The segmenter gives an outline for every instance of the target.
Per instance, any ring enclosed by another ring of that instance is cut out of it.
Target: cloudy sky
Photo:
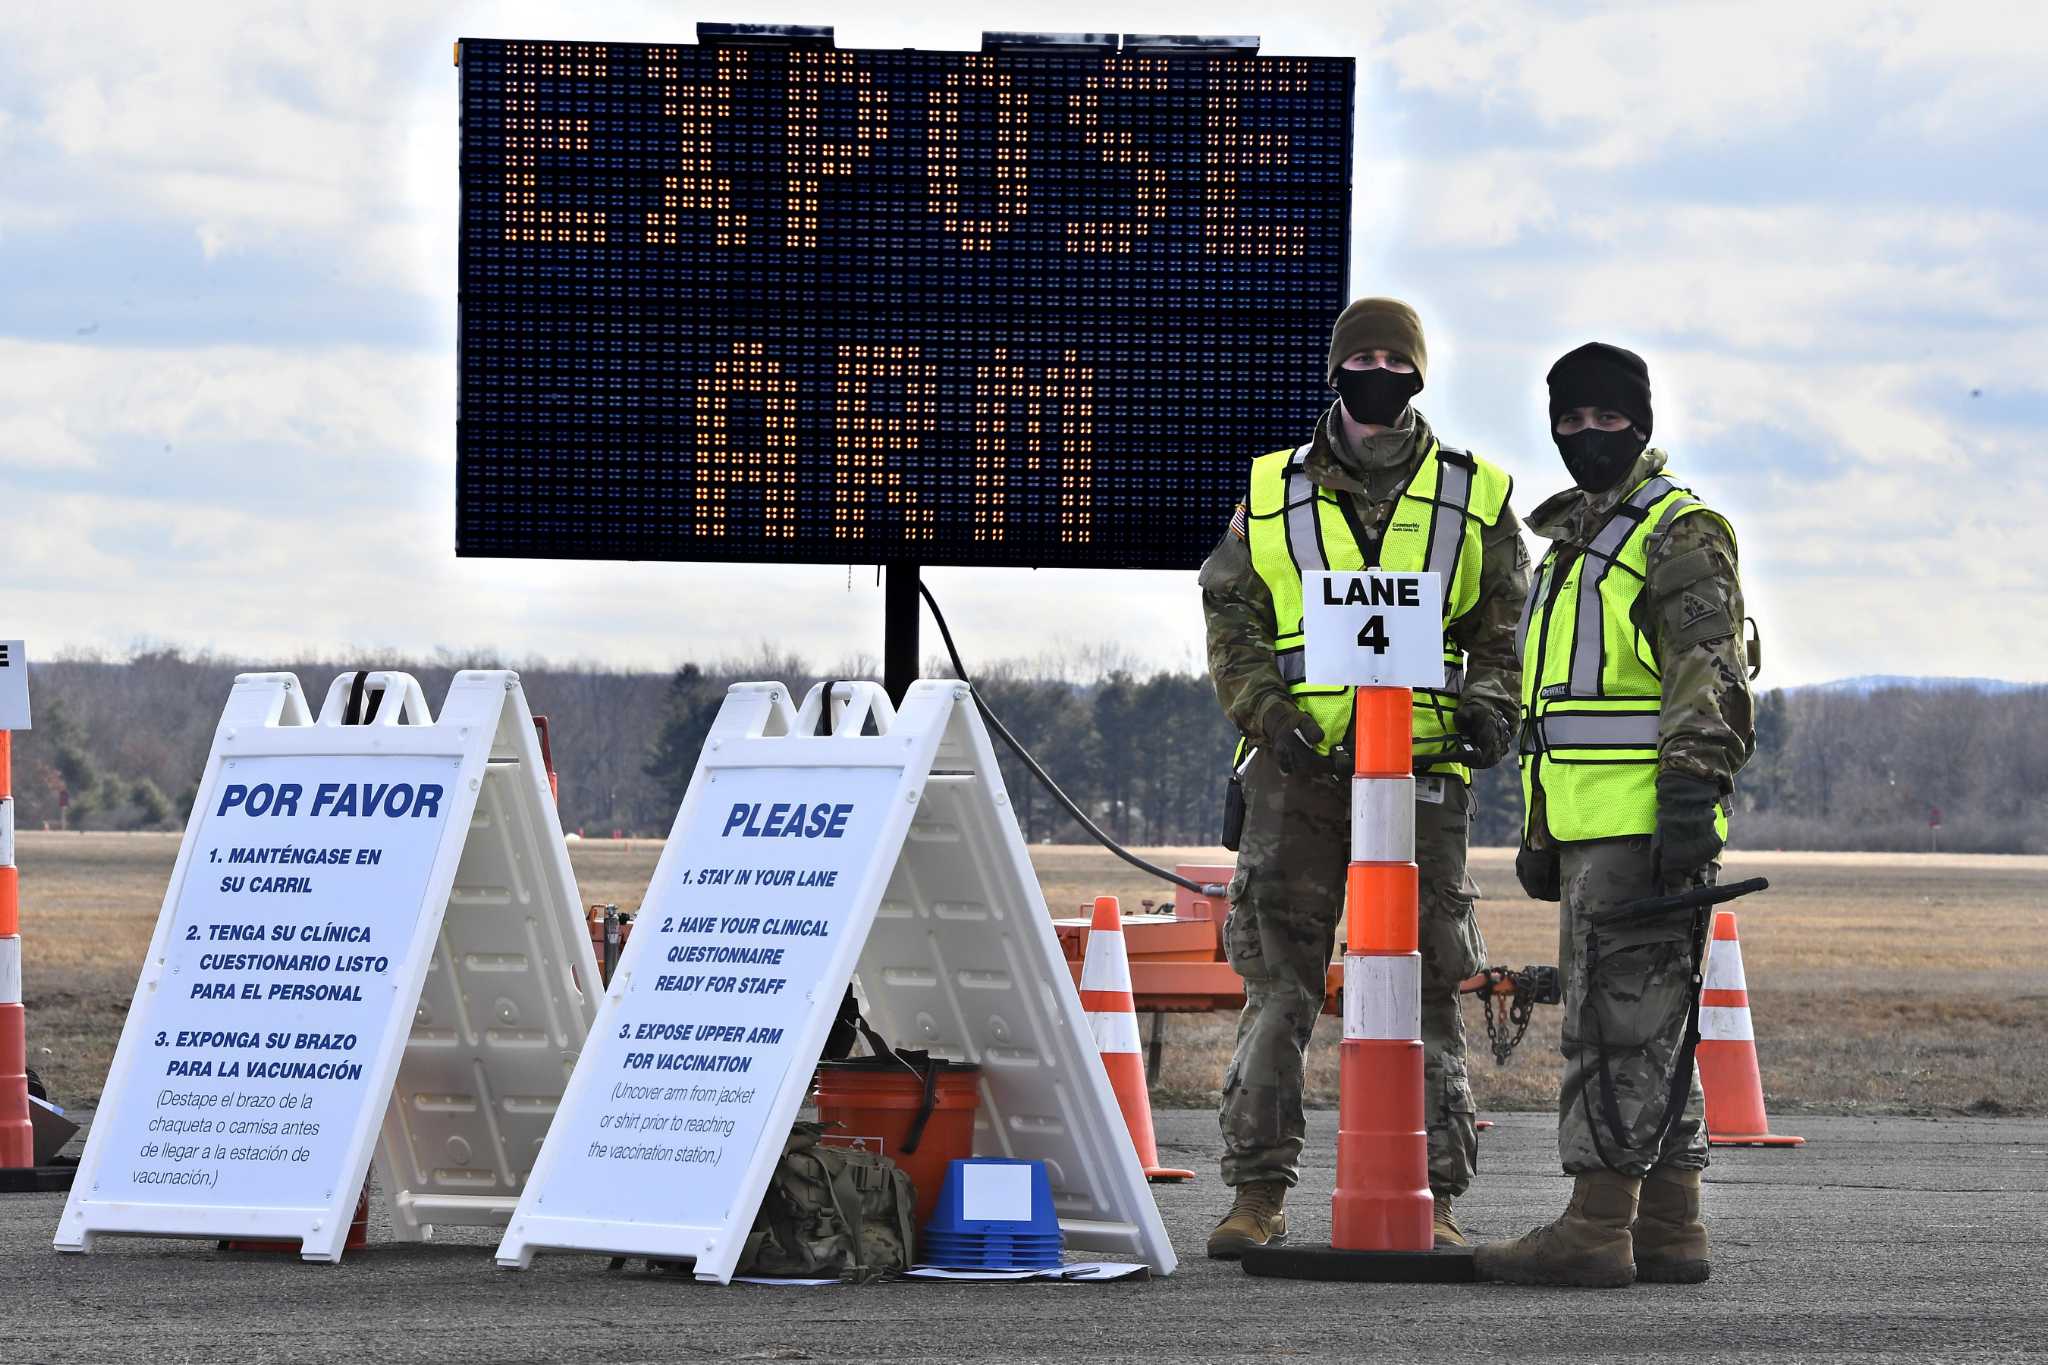
[[[469,651],[653,665],[780,645],[826,663],[879,654],[881,598],[865,570],[681,566],[454,559],[456,89],[449,44],[460,35],[689,42],[700,18],[836,24],[841,47],[975,48],[982,28],[1259,33],[1269,54],[1356,55],[1360,74],[1353,289],[1408,297],[1426,317],[1433,365],[1423,408],[1452,439],[1493,455],[1516,476],[1522,509],[1563,482],[1543,427],[1542,371],[1569,345],[1597,336],[1643,351],[1656,377],[1658,443],[1737,527],[1772,684],[1873,672],[2048,677],[2048,9],[2032,4],[1741,3],[1688,5],[979,3],[929,8],[788,2],[518,4],[208,4],[11,6],[0,19],[0,636],[26,635],[35,654],[163,642],[262,660],[307,652]],[[929,570],[970,659],[1051,654],[1187,667],[1200,657],[1193,574]]]

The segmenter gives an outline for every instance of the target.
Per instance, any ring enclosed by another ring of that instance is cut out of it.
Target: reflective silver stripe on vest
[[[1458,697],[1462,692],[1465,670],[1462,664],[1446,664],[1445,679],[1441,688],[1421,687],[1413,689],[1418,692],[1441,696]]]
[[[1304,464],[1310,446],[1304,445],[1297,449],[1286,470],[1283,483],[1283,500],[1289,549],[1296,568],[1303,574],[1328,570],[1329,564],[1321,541],[1316,489],[1306,474]]]
[[[1526,660],[1526,638],[1539,603],[1543,600],[1555,561],[1553,554],[1545,557],[1537,573],[1533,576],[1523,612],[1517,626],[1516,637],[1516,651],[1518,659]]]
[[[1657,747],[1660,736],[1660,717],[1655,714],[1634,714],[1630,715],[1548,715],[1537,722],[1541,745],[1544,750],[1598,747]]]
[[[1687,496],[1675,501],[1663,511],[1652,528],[1646,543],[1646,550],[1653,549],[1674,519],[1688,509],[1700,505],[1697,499]]]
[[[1590,564],[1581,570],[1569,687],[1571,696],[1588,697],[1600,696],[1603,646],[1602,622],[1604,609],[1599,590],[1623,546],[1641,522],[1641,514],[1676,487],[1669,479],[1659,476],[1648,481],[1615,510],[1585,550],[1585,559],[1599,561],[1597,567]],[[1638,515],[1626,515],[1623,508],[1634,510]]]
[[[1466,516],[1472,489],[1473,469],[1467,465],[1443,460],[1440,443],[1436,452],[1438,456],[1438,482],[1431,540],[1424,565],[1424,570],[1438,572],[1444,601],[1444,616],[1449,615],[1455,576],[1462,547]]]

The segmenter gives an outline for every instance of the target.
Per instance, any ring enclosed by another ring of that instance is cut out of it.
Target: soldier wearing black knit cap
[[[1640,356],[1611,344],[1589,343],[1561,357],[1548,374],[1551,435],[1575,486],[1539,505],[1528,524],[1553,542],[1532,584],[1521,627],[1525,830],[1516,873],[1529,896],[1560,902],[1560,963],[1566,969],[1559,1155],[1576,1188],[1565,1216],[1516,1240],[1477,1248],[1474,1266],[1483,1279],[1617,1288],[1637,1279],[1698,1283],[1710,1273],[1700,1183],[1708,1156],[1699,1089],[1685,1043],[1696,959],[1703,947],[1686,915],[1631,924],[1592,953],[1588,933],[1602,913],[1641,898],[1712,881],[1726,834],[1726,799],[1754,744],[1742,601],[1733,529],[1669,472],[1665,452],[1647,447],[1654,424],[1648,370]]]

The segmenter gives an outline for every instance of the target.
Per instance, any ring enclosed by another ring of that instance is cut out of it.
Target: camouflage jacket
[[[1719,514],[1684,516],[1647,544],[1647,585],[1634,606],[1635,623],[1653,647],[1662,681],[1660,720],[1660,767],[1715,782],[1724,793],[1732,791],[1734,776],[1754,750],[1753,705],[1748,683],[1743,630],[1745,616],[1734,538]],[[1630,475],[1613,488],[1594,495],[1573,487],[1548,499],[1530,515],[1531,531],[1576,550],[1586,546],[1628,492],[1666,467],[1667,455],[1653,448],[1642,455]]]
[[[1213,685],[1229,718],[1248,736],[1259,738],[1273,721],[1275,708],[1297,709],[1276,662],[1272,645],[1277,631],[1271,594],[1253,566],[1242,517],[1235,517],[1202,567],[1199,579],[1207,626],[1207,653]],[[1514,635],[1527,591],[1530,558],[1515,514],[1507,507],[1484,536],[1478,602],[1474,609],[1453,625],[1449,636],[1467,655],[1462,696],[1496,710],[1512,730],[1520,719],[1520,665]],[[1304,469],[1314,483],[1349,499],[1362,524],[1375,532],[1386,522],[1401,492],[1419,466],[1432,434],[1427,421],[1410,409],[1408,426],[1393,438],[1405,440],[1405,457],[1383,469],[1347,468],[1338,451],[1334,404],[1318,423]]]

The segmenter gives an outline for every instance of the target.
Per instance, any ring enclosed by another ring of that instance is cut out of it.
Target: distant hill
[[[1863,696],[1886,689],[1932,690],[1937,689],[1964,689],[1988,695],[2013,693],[2048,685],[1980,677],[1920,676],[1908,675],[1862,675],[1828,682],[1785,688],[1785,692],[1833,692]]]

